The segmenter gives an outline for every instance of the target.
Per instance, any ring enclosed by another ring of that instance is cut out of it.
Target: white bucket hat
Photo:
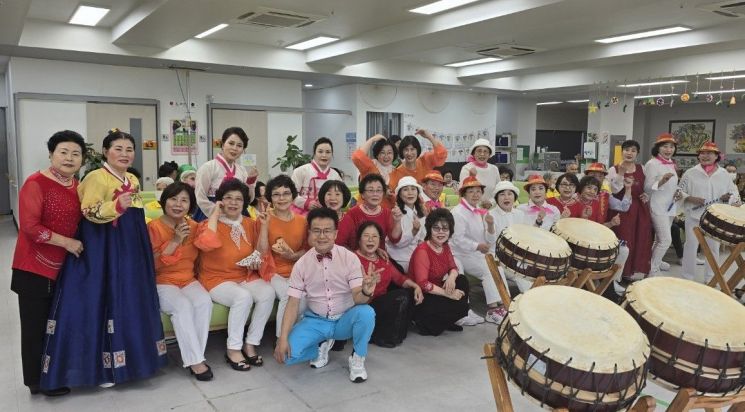
[[[496,184],[495,189],[494,191],[495,195],[504,190],[510,190],[514,192],[516,200],[519,195],[519,188],[515,186],[512,182],[508,181],[501,181]]]
[[[396,188],[395,191],[396,196],[398,196],[399,191],[403,188],[407,186],[413,186],[418,188],[420,194],[423,193],[423,189],[421,185],[419,185],[414,177],[408,176],[404,176],[406,177],[401,178],[398,183]]]
[[[493,155],[495,151],[491,144],[487,139],[481,138],[475,141],[471,147],[469,153],[472,155],[476,147],[483,146],[488,147],[491,153],[489,154]]]

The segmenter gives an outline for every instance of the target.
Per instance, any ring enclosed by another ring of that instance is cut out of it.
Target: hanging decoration
[[[730,107],[736,104],[736,99],[734,94],[735,86],[735,78],[733,77],[733,78],[732,81],[732,92],[731,97],[729,102],[728,107]],[[733,69],[733,76],[736,74],[735,73],[735,72]]]
[[[684,91],[682,95],[681,93],[680,100],[684,103],[689,101],[690,100],[690,96],[688,93],[688,84],[687,77],[685,78],[686,84],[685,82]]]
[[[706,102],[710,103],[714,101],[714,96],[710,93],[706,95]],[[712,84],[711,76],[712,76],[710,72],[709,77],[709,85],[708,90],[711,90],[711,82]]]

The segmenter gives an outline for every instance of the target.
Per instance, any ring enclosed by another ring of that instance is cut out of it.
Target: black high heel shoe
[[[227,362],[233,370],[239,371],[243,372],[248,371],[252,368],[251,367],[247,362],[245,359],[238,362],[236,362],[232,361],[227,352],[225,354],[225,358]]]
[[[190,366],[189,369],[192,376],[193,374],[198,381],[208,381],[212,380],[214,376],[210,366],[205,363],[207,370],[201,373],[196,373]]]

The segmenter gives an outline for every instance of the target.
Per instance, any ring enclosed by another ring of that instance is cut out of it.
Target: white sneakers
[[[671,266],[670,265],[669,263],[662,261],[661,262],[659,268],[662,271],[669,271]]]
[[[474,326],[485,322],[485,319],[469,309],[467,316],[464,317],[455,322],[456,325],[461,326]]]
[[[322,368],[328,364],[329,356],[329,352],[335,342],[334,339],[329,339],[321,344],[318,349],[318,357],[310,362],[310,366],[314,368]]]
[[[484,319],[487,322],[496,324],[500,324],[503,320],[508,314],[506,308],[502,305],[495,308],[488,309]]]
[[[703,265],[705,264],[705,260],[701,258],[698,258],[697,256],[696,260],[696,264],[699,265]]]
[[[367,380],[367,374],[364,363],[365,361],[365,357],[360,356],[355,353],[348,357],[348,364],[350,372],[349,376],[351,381],[355,383],[359,383],[363,382]]]
[[[365,361],[365,357],[359,356],[354,352],[348,359],[348,364],[350,372],[350,380],[355,383],[360,383],[367,380],[367,374],[364,363]],[[321,368],[327,365],[329,360],[329,352],[335,342],[334,339],[329,339],[321,344],[318,349],[318,357],[309,363],[312,368]]]

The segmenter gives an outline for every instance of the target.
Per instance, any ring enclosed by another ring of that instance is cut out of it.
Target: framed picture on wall
[[[706,120],[673,120],[669,121],[669,131],[675,138],[678,143],[677,148],[677,155],[696,155],[698,149],[707,141],[714,141],[715,123],[714,119]]]
[[[726,127],[726,131],[725,135],[726,141],[726,153],[731,154],[741,154],[745,153],[745,123],[729,123]]]

